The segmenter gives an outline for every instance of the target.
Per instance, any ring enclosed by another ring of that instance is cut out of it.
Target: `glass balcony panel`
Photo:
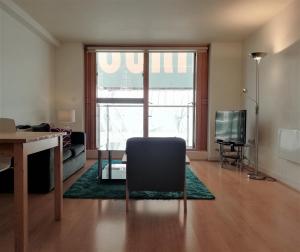
[[[97,105],[97,138],[98,148],[105,150],[125,150],[126,146],[126,142],[128,138],[133,137],[143,137],[143,106],[138,104],[101,104],[103,103]]]
[[[185,139],[186,143],[189,148],[193,147],[193,106],[189,105],[190,106],[149,106],[149,117],[150,115],[149,124],[149,137],[179,137]]]

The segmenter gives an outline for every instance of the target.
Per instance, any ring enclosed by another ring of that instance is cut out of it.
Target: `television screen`
[[[246,110],[237,110],[235,111],[218,111],[216,112],[215,123],[215,137],[217,141],[233,142],[236,143],[245,144],[246,142]]]

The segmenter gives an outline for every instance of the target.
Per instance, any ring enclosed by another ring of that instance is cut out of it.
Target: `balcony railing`
[[[97,103],[97,135],[97,144],[99,149],[125,150],[126,140],[131,137],[143,137],[143,104],[117,104]],[[152,137],[180,137],[186,140],[187,148],[194,148],[194,108],[193,104],[181,105],[157,105],[149,104],[149,131],[148,135]]]

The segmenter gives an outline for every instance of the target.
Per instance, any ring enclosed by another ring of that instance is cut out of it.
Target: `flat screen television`
[[[216,112],[215,121],[215,138],[217,142],[220,141],[237,143],[238,144],[245,144],[246,142],[246,123],[247,111],[245,110],[234,110],[230,111],[218,111]]]

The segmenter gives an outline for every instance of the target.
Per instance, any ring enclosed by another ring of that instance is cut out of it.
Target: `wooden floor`
[[[192,162],[193,170],[216,196],[216,200],[212,201],[198,200],[188,200],[188,213],[185,220],[183,213],[183,203],[176,200],[168,201],[159,200],[130,201],[131,211],[126,216],[124,200],[90,200],[64,199],[64,213],[62,222],[55,222],[53,216],[53,193],[42,195],[29,195],[29,222],[30,232],[29,243],[30,251],[46,251],[65,252],[78,251],[87,252],[91,251],[112,252],[126,251],[133,252],[195,251],[200,252],[234,251],[243,252],[247,251],[260,252],[267,252],[300,251],[300,193],[293,190],[277,182],[257,181],[248,180],[246,174],[236,169],[220,168],[217,162]],[[13,251],[13,195],[0,194],[0,251],[6,252]],[[80,171],[64,184],[65,190],[95,161],[88,161],[85,168]]]

